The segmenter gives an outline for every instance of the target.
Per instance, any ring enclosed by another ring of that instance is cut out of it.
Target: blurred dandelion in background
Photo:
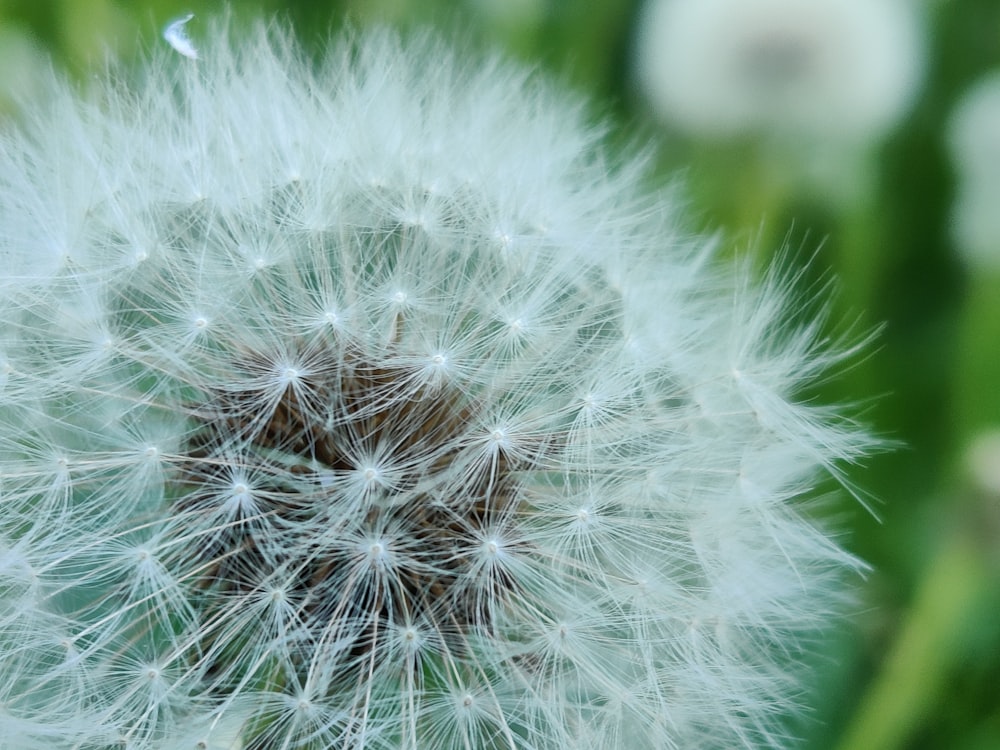
[[[754,222],[804,188],[838,211],[871,202],[872,152],[909,111],[921,87],[925,64],[922,20],[915,4],[905,0],[649,0],[640,14],[634,56],[636,79],[655,117],[676,132],[713,146],[729,141],[754,143],[761,174],[749,189],[766,195],[761,206],[751,200]]]
[[[994,498],[1000,498],[1000,430],[986,431],[977,436],[967,451],[966,460],[968,470],[977,488],[983,492]]]
[[[322,64],[308,63],[286,33],[262,27],[244,37],[216,23],[193,59],[163,48],[135,83],[116,75],[86,99],[63,83],[0,142],[0,675],[0,746],[15,748],[309,749],[344,748],[717,748],[785,746],[802,693],[801,658],[846,599],[842,577],[862,567],[810,516],[815,487],[878,444],[849,415],[799,395],[864,344],[824,335],[823,303],[804,325],[787,323],[788,308],[808,306],[779,271],[756,283],[747,269],[712,264],[716,242],[684,233],[674,198],[642,188],[645,161],[608,152],[580,103],[501,61],[454,56],[437,41],[363,31],[340,39]]]
[[[977,82],[964,93],[951,117],[948,132],[948,141],[958,179],[957,195],[953,212],[952,234],[958,250],[973,268],[1000,270],[1000,137],[1000,72],[995,72]]]
[[[650,0],[640,21],[637,55],[638,76],[657,115],[682,129],[703,137],[723,137],[750,133],[854,144],[876,140],[895,124],[911,104],[920,82],[923,65],[922,38],[915,5],[904,0]]]

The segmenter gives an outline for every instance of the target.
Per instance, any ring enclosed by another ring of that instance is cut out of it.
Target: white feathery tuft
[[[809,518],[804,502],[817,483],[877,444],[835,409],[797,400],[797,394],[843,357],[813,326],[787,325],[788,285],[715,268],[707,261],[717,241],[681,235],[672,197],[645,195],[638,158],[610,172],[600,135],[576,101],[496,59],[470,64],[437,41],[370,32],[341,39],[322,64],[308,64],[286,34],[268,27],[241,39],[222,22],[195,66],[164,50],[136,84],[112,83],[87,104],[60,83],[50,106],[0,141],[0,647],[0,744],[5,747],[254,750],[726,748],[786,745],[784,714],[795,712],[802,650],[838,608],[841,575],[861,566]],[[185,53],[184,19],[172,28],[171,45]]]

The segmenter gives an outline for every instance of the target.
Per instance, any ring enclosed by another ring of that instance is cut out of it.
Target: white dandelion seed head
[[[967,471],[978,489],[995,497],[1000,497],[1000,430],[994,429],[983,432],[976,436],[966,450],[965,460]]]
[[[459,58],[434,39],[400,40],[375,31],[340,40],[323,63],[307,64],[284,33],[262,27],[243,39],[219,23],[196,68],[166,49],[133,88],[110,83],[95,106],[60,85],[54,109],[0,140],[0,264],[17,272],[3,282],[0,312],[0,745],[21,748],[400,748],[542,749],[773,746],[796,696],[797,657],[837,605],[837,577],[858,565],[805,516],[797,501],[818,479],[872,448],[873,440],[833,409],[797,402],[795,392],[841,356],[820,346],[817,325],[793,331],[782,320],[788,297],[779,282],[760,284],[705,262],[714,241],[679,236],[672,201],[642,193],[643,164],[630,158],[615,172],[580,104],[503,62]],[[40,245],[65,248],[65,258],[33,267]],[[136,264],[136,247],[156,249]]]
[[[751,133],[864,144],[882,136],[909,108],[921,82],[924,58],[922,32],[915,4],[904,0],[648,0],[642,19],[637,44],[637,75],[653,108],[661,118],[696,135],[715,137]]]
[[[976,82],[963,93],[951,116],[947,136],[953,158],[961,176],[973,180],[1000,183],[997,167],[1000,163],[1000,71],[995,71]]]
[[[1000,270],[1000,213],[996,210],[1000,197],[1000,72],[994,72],[977,82],[964,93],[951,116],[947,133],[947,140],[958,179],[956,200],[953,209],[952,234],[958,250],[971,267]]]

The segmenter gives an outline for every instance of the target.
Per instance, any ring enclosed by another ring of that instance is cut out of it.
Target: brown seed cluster
[[[296,619],[303,624],[304,649],[333,632],[354,664],[368,659],[387,632],[416,624],[437,632],[441,648],[455,655],[471,629],[490,633],[497,608],[516,585],[502,566],[481,565],[482,555],[502,535],[505,555],[524,551],[516,536],[516,521],[525,510],[518,479],[534,462],[521,450],[516,459],[500,445],[484,446],[482,413],[475,400],[455,387],[422,384],[413,365],[376,365],[356,351],[344,352],[330,347],[299,358],[309,364],[298,377],[290,377],[281,396],[263,375],[274,372],[273,360],[252,354],[234,365],[252,376],[242,388],[218,392],[195,411],[199,426],[188,446],[182,495],[173,508],[183,527],[203,528],[205,514],[217,513],[226,487],[231,489],[234,465],[254,475],[252,510],[220,528],[191,559],[195,585],[214,603],[205,617],[215,621],[241,598],[265,596],[269,587],[280,587],[283,599],[296,607]]]

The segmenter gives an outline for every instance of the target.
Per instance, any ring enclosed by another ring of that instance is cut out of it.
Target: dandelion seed
[[[194,17],[194,13],[190,13],[171,22],[164,28],[163,37],[172,48],[185,57],[191,59],[198,59],[198,52],[190,38],[187,34],[185,27]]]

